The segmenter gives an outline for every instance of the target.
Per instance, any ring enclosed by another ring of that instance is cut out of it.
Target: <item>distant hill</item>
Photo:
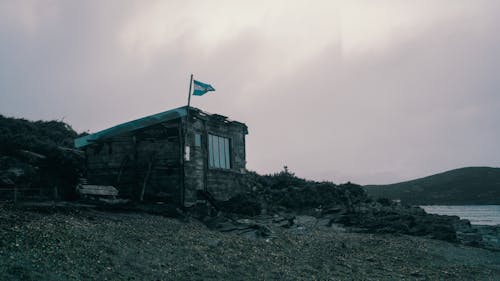
[[[419,205],[433,204],[450,205],[460,205],[477,204],[481,205],[490,204],[500,205],[500,168],[482,167],[466,167],[414,180],[394,184],[384,185],[368,185],[363,187],[368,194],[374,197],[386,197],[392,199],[399,199],[405,203]]]

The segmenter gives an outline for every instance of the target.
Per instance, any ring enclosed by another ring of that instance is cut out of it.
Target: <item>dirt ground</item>
[[[86,209],[76,211],[38,210],[23,210],[2,206],[0,210],[0,280],[500,280],[500,253],[477,248],[473,248],[419,237],[354,233],[342,228],[318,229],[307,232],[294,232],[276,228],[268,238],[252,239],[233,234],[210,230],[203,224],[193,219],[174,219],[150,214],[106,212]]]

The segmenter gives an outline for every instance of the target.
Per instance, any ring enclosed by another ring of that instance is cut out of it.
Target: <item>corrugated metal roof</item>
[[[163,122],[186,116],[187,113],[186,106],[173,109],[163,112],[145,117],[135,120],[124,123],[89,135],[75,139],[74,142],[75,147],[78,148],[84,147],[90,144],[95,141],[103,138],[108,137],[114,136],[122,133],[132,131]]]

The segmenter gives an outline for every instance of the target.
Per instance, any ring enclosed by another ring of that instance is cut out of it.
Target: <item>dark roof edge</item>
[[[235,124],[243,127],[247,128],[246,124],[241,122],[237,121],[231,119],[226,116],[218,114],[210,113],[194,107],[190,107],[190,113],[195,113],[199,116],[201,116],[203,117],[204,115],[217,118],[227,123]]]
[[[82,137],[78,138],[74,140],[74,144],[76,148],[81,148],[87,146],[93,142],[105,137],[113,136],[121,133],[139,129],[162,122],[182,117],[186,115],[186,106],[173,109],[163,112],[141,118],[117,125],[107,129]]]
[[[117,135],[126,132],[132,131],[163,122],[183,117],[187,115],[187,106],[184,106],[141,118],[117,125],[104,130],[75,139],[74,144],[75,148],[82,148],[100,139]],[[195,112],[200,115],[204,114],[208,116],[212,116],[218,114],[212,114],[190,106],[190,112]],[[248,128],[245,124],[237,121],[231,120],[224,116],[218,115],[218,116],[224,117],[224,121],[228,123],[234,123]]]

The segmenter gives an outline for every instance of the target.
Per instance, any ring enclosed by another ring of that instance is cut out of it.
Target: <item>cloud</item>
[[[498,165],[494,139],[498,138],[498,126],[495,120],[500,104],[497,92],[500,85],[491,75],[498,72],[499,38],[492,37],[496,25],[475,25],[458,21],[449,21],[436,26],[405,42],[372,56],[368,55],[347,62],[334,51],[326,51],[307,67],[303,67],[295,74],[279,79],[283,81],[294,81],[270,90],[281,92],[268,102],[265,115],[272,116],[276,122],[263,121],[257,127],[269,128],[265,136],[271,140],[285,140],[290,147],[283,154],[283,158],[271,157],[254,159],[269,169],[285,161],[291,169],[296,169],[305,175],[326,178],[327,171],[331,171],[329,179],[336,179],[336,174],[344,180],[353,180],[345,176],[349,170],[356,180],[365,183],[375,180],[369,175],[393,173],[402,176],[376,180],[386,182],[415,177],[467,165]],[[281,105],[277,112],[287,112],[278,118],[273,113],[275,104]],[[264,137],[259,139],[258,147],[264,147],[266,141]],[[362,170],[366,176],[358,176]],[[274,132],[273,127],[282,127]]]
[[[312,7],[301,1],[254,1],[243,4],[233,1],[221,1],[216,4],[199,1],[172,2],[166,1],[87,1],[83,2],[51,1],[46,6],[34,1],[0,3],[0,110],[2,114],[37,119],[64,119],[77,129],[95,131],[129,120],[185,104],[189,74],[193,72],[198,79],[214,84],[218,92],[192,100],[194,105],[247,123],[250,133],[247,141],[248,167],[264,173],[276,171],[286,164],[299,175],[311,178],[366,183],[392,182],[468,165],[500,166],[500,155],[495,142],[499,139],[500,83],[496,76],[500,69],[500,35],[495,31],[500,22],[494,14],[500,4],[490,1],[444,1],[432,4],[412,1],[378,1],[376,6],[370,1],[319,1]]]

